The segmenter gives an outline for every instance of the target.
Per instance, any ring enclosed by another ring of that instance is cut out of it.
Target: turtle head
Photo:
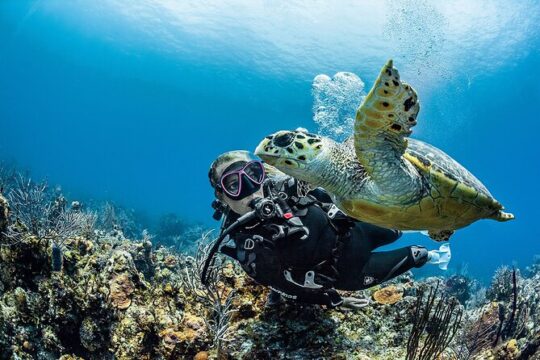
[[[302,178],[301,174],[305,174],[306,170],[309,171],[317,157],[323,152],[325,143],[325,138],[314,134],[309,133],[304,129],[300,128],[294,131],[279,131],[266,137],[260,142],[254,153],[267,163],[292,176]]]

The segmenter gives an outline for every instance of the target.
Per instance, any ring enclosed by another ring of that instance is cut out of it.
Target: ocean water
[[[403,78],[417,90],[422,108],[412,136],[443,149],[477,176],[517,219],[506,224],[483,220],[457,232],[452,239],[452,272],[466,266],[470,274],[485,279],[501,264],[527,265],[540,250],[539,206],[540,151],[538,145],[540,90],[540,1],[426,1],[275,1],[71,0],[1,0],[0,5],[0,159],[13,161],[30,170],[34,178],[47,178],[52,184],[60,184],[71,198],[105,198],[156,216],[170,211],[208,226],[217,226],[211,219],[212,192],[207,179],[208,164],[220,153],[235,149],[253,150],[263,136],[278,130],[302,127],[339,138],[346,136],[356,103],[368,91],[384,62],[392,57]],[[418,243],[432,248],[438,245],[420,234],[406,234],[397,246]],[[313,110],[326,101],[339,106],[331,113],[313,117]],[[316,88],[327,77],[344,81],[333,88]]]

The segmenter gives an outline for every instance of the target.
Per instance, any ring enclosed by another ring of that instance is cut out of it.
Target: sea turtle
[[[398,73],[390,59],[382,69],[372,88],[357,111],[353,135],[341,144],[329,138],[309,133],[301,129],[293,131],[280,131],[263,139],[255,151],[256,155],[285,173],[316,187],[320,186],[332,195],[337,206],[351,217],[384,227],[406,230],[427,230],[430,237],[436,240],[447,240],[455,230],[466,226],[479,219],[487,218],[502,221],[514,219],[513,215],[502,211],[503,207],[477,178],[448,155],[431,145],[415,139],[408,138],[414,125],[420,108],[416,93],[411,86],[401,81]]]

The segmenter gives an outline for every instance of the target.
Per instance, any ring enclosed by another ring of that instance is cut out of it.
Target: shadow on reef
[[[131,240],[114,222],[106,227],[99,225],[103,214],[51,197],[43,197],[38,184],[27,183],[0,200],[0,359],[251,359],[540,359],[540,260],[531,266],[524,277],[518,270],[503,267],[497,271],[488,290],[482,288],[471,279],[461,276],[416,280],[408,273],[380,287],[343,295],[353,295],[371,299],[371,305],[357,312],[284,302],[272,307],[266,306],[267,289],[256,284],[234,264],[220,257],[210,269],[208,287],[200,283],[201,268],[213,233],[199,233],[200,241],[192,256],[152,244],[152,237],[146,230]],[[170,235],[180,224],[173,218],[172,227],[163,231]]]
[[[335,352],[332,346],[334,338],[339,337],[336,323],[328,313],[315,306],[284,306],[277,309],[265,309],[259,317],[259,322],[253,325],[250,336],[253,346],[251,353],[258,359],[275,359],[286,354],[290,357],[305,359],[316,355],[320,357],[331,357]]]

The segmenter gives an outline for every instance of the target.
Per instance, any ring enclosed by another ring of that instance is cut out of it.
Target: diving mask
[[[247,163],[243,161],[236,162],[228,166],[224,171],[219,182],[221,190],[229,197],[234,200],[240,200],[254,193],[259,190],[265,179],[265,171],[264,166],[261,161],[254,160]]]

